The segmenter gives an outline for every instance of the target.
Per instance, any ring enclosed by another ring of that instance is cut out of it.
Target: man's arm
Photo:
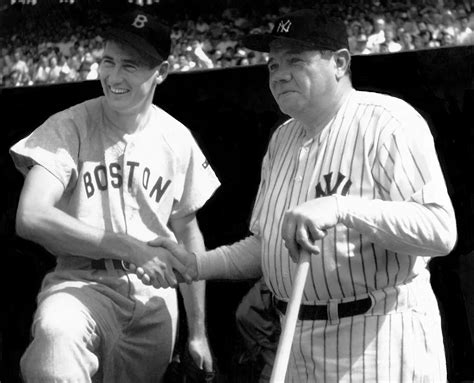
[[[197,256],[193,253],[189,252],[185,247],[168,238],[159,237],[154,240],[149,242],[149,246],[164,247],[181,260],[187,265],[187,271],[190,277],[194,280],[229,279],[252,279],[261,277],[262,273],[261,264],[261,240],[257,235],[252,235],[231,245],[225,245],[206,252],[202,252]]]
[[[136,264],[151,274],[158,274],[164,286],[176,284],[176,278],[172,269],[178,270],[181,274],[185,274],[185,267],[168,252],[162,249],[154,249],[132,237],[125,234],[105,231],[89,225],[71,216],[59,209],[57,205],[64,193],[64,188],[61,182],[51,173],[41,166],[37,165],[31,169],[26,177],[22,190],[17,211],[16,224],[16,229],[19,236],[40,244],[55,254],[84,256],[92,259],[107,258],[113,258]]]
[[[198,366],[208,371],[213,371],[212,358],[206,334],[205,317],[205,281],[198,281],[191,284],[179,284],[186,311],[189,336],[189,349],[192,356]],[[182,218],[170,220],[171,227],[178,241],[184,245],[189,251],[194,252],[201,253],[205,251],[204,241],[197,222],[196,216],[194,213]]]
[[[416,202],[371,200],[358,197],[333,195],[310,200],[297,206],[286,212],[283,223],[282,236],[292,258],[296,261],[299,256],[299,246],[312,253],[320,253],[315,241],[325,237],[328,230],[341,223],[368,237],[374,243],[382,244],[386,249],[403,254],[432,257],[446,255],[453,249],[456,241],[456,224],[454,212],[450,206],[439,206],[435,204],[428,204],[424,205]]]

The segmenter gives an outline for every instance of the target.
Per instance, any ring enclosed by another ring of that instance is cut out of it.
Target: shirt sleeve
[[[250,236],[229,246],[222,246],[210,251],[198,255],[196,259],[199,279],[248,279],[257,278],[262,275],[261,262],[261,240],[256,236]]]
[[[215,173],[193,137],[189,135],[189,149],[183,158],[179,159],[182,165],[182,171],[181,176],[178,176],[177,182],[178,186],[172,213],[172,217],[181,217],[196,211],[201,208],[219,187],[220,183]]]
[[[377,153],[372,172],[382,198],[372,200],[349,196],[337,196],[340,222],[369,237],[374,242],[382,245],[389,250],[411,255],[426,256],[447,255],[455,245],[457,236],[455,216],[435,149],[434,142],[426,122],[420,116],[409,119],[410,123],[404,126],[394,119],[384,131],[378,144]]]
[[[63,112],[55,115],[51,117],[29,135],[15,144],[10,149],[10,154],[16,167],[22,174],[26,175],[31,168],[37,164],[42,166],[54,175],[63,185],[65,190],[77,180],[78,166],[79,135],[71,118],[68,118],[67,114]]]
[[[263,159],[261,167],[261,171],[260,182],[251,216],[249,229],[253,234],[257,235],[261,235],[261,229],[260,225],[261,215],[262,208],[266,194],[267,182],[269,175],[269,171],[271,150],[273,139],[272,139],[266,153]]]

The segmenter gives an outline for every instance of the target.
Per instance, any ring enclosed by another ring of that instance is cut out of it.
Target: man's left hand
[[[212,372],[213,370],[213,361],[212,356],[208,342],[207,337],[200,337],[198,338],[190,339],[188,345],[189,352],[197,367],[205,371]]]
[[[292,259],[296,262],[298,261],[300,249],[304,249],[312,253],[319,253],[320,249],[315,244],[315,242],[325,237],[328,229],[333,228],[339,221],[337,201],[335,196],[328,196],[314,199],[308,201],[288,210],[285,214],[282,226],[282,237]]]

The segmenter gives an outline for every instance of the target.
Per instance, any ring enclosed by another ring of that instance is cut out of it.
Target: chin
[[[283,104],[279,104],[280,110],[284,113],[290,116],[293,116],[298,109],[293,105]]]

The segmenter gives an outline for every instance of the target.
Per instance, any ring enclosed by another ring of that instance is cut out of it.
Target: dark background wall
[[[474,378],[473,358],[474,312],[474,262],[469,254],[473,249],[474,195],[472,191],[472,166],[474,162],[474,46],[384,55],[354,56],[352,65],[353,81],[356,88],[383,92],[402,97],[420,111],[430,124],[457,216],[459,239],[455,250],[446,257],[434,259],[431,263],[432,281],[442,312],[450,383]],[[267,87],[267,69],[263,66],[172,74],[157,90],[155,102],[190,128],[221,180],[222,186],[199,214],[200,225],[209,248],[239,240],[248,233],[248,222],[259,179],[260,163],[272,130],[284,117],[278,110]],[[0,127],[3,135],[0,151],[0,173],[2,181],[0,205],[0,238],[2,242],[0,300],[0,382],[17,382],[19,358],[29,341],[29,328],[39,285],[44,274],[54,266],[54,258],[38,246],[18,238],[14,235],[14,216],[22,181],[21,175],[14,169],[8,154],[8,147],[31,131],[53,113],[84,100],[101,94],[100,84],[96,81],[80,83],[24,88],[0,89]],[[239,338],[235,326],[235,310],[241,298],[254,281],[213,281],[208,283],[208,325],[211,342],[222,372],[231,375],[235,366],[234,359]]]

